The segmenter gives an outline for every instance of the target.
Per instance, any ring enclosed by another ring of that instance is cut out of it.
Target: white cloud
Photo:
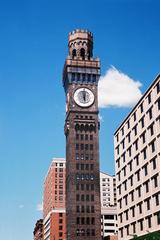
[[[43,211],[43,205],[44,204],[40,203],[38,205],[37,203],[36,210],[39,211]]]
[[[111,106],[122,107],[131,107],[135,105],[142,95],[140,88],[143,85],[138,81],[136,81],[131,78],[127,75],[116,69],[115,67],[111,66],[107,71],[105,75],[101,76],[98,87],[98,94],[99,108],[103,108]]]

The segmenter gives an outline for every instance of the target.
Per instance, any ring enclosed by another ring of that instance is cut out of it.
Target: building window
[[[156,161],[156,157],[155,157],[150,161],[152,164],[152,168],[153,170],[156,169],[156,164],[157,166]]]
[[[139,154],[137,154],[134,159],[136,162],[137,167],[139,164]]]
[[[123,169],[123,173],[125,177],[126,175],[126,165]]]
[[[155,141],[152,141],[150,144],[151,149],[152,153],[155,151]]]
[[[147,218],[148,224],[148,228],[151,228],[152,227],[151,220],[151,216],[148,216]]]
[[[143,219],[139,221],[140,227],[140,231],[143,231]]]
[[[124,138],[122,142],[121,142],[123,150],[125,147],[125,139]]]
[[[93,144],[90,144],[90,150],[93,150]]]
[[[154,188],[158,187],[158,174],[154,176],[152,178]]]
[[[120,229],[120,235],[122,239],[123,237],[123,228]]]
[[[79,150],[79,144],[76,144],[76,150]]]
[[[126,220],[128,220],[128,210],[125,211],[126,216]]]
[[[132,191],[129,193],[131,197],[131,201],[134,201],[134,191]]]
[[[130,131],[127,135],[128,141],[129,144],[131,140],[131,133]]]
[[[160,193],[158,193],[154,195],[155,201],[156,206],[159,206],[160,198]]]
[[[143,111],[143,101],[140,105],[140,110],[142,114]]]
[[[138,139],[133,143],[135,146],[135,150],[138,150]]]
[[[79,155],[80,154],[76,153],[76,160],[79,160]]]
[[[81,144],[81,150],[84,150],[84,144]]]
[[[130,127],[130,121],[128,119],[127,124],[128,130]]]
[[[90,140],[93,140],[93,135],[90,135]]]
[[[137,177],[137,181],[140,181],[140,170],[139,170],[135,173]]]
[[[88,140],[88,135],[86,133],[85,138],[85,140]]]
[[[136,113],[135,111],[133,115],[134,121],[136,121]]]
[[[81,154],[81,160],[84,160],[84,154]]]
[[[116,148],[117,152],[118,155],[119,153],[119,144]]]
[[[78,193],[76,196],[76,201],[79,201],[80,199],[80,195]]]
[[[160,83],[159,81],[156,85],[157,95],[160,91]]]
[[[142,133],[140,137],[141,137],[142,141],[143,145],[144,144],[146,140],[145,137],[146,131]]]
[[[142,152],[144,160],[146,159],[147,155],[147,147],[143,149]]]
[[[157,224],[160,225],[160,211],[155,214],[157,217]]]
[[[81,140],[85,139],[84,138],[84,135],[83,134],[79,135],[81,136]]]
[[[138,193],[138,197],[141,197],[141,186],[140,186],[136,189]]]
[[[132,130],[134,131],[134,134],[136,137],[137,133],[137,125],[135,125]]]
[[[148,210],[150,210],[150,198],[147,198],[149,199],[145,200],[146,204],[147,211]]]
[[[83,204],[81,207],[81,213],[84,213],[85,212],[85,208]]]
[[[129,165],[129,169],[131,173],[132,170],[132,165],[133,161],[131,160],[128,165]]]
[[[91,191],[94,191],[94,184],[91,184]]]
[[[149,180],[147,181],[143,184],[145,186],[146,192],[146,193],[149,192]]]
[[[139,122],[141,123],[141,126],[143,129],[144,125],[144,115]]]
[[[148,113],[147,111],[150,121],[152,118],[152,107],[148,110]]]
[[[78,212],[79,214],[80,210],[80,206],[76,206],[76,212]]]
[[[116,137],[117,143],[119,140],[119,134],[117,134]]]
[[[88,150],[88,144],[85,144],[85,150]]]
[[[94,201],[94,195],[92,193],[91,197],[91,201]]]
[[[130,158],[132,153],[131,150],[131,146],[130,146],[127,151],[128,151],[128,152]]]
[[[148,128],[149,132],[150,130],[150,135],[153,136],[154,132],[153,124],[151,124]]]
[[[91,231],[91,235],[94,236],[95,236],[95,229],[92,229]]]
[[[94,206],[91,206],[91,213],[94,213],[95,211]]]
[[[147,164],[143,167],[144,173],[144,174],[146,177],[148,173]]]
[[[124,128],[123,126],[121,130],[122,136],[124,135]]]
[[[147,99],[148,97],[148,104],[152,103],[151,102],[151,92],[149,93]]]
[[[125,162],[125,153],[123,153],[122,156],[123,162]]]
[[[158,98],[157,102],[158,110],[160,110],[160,98]]]

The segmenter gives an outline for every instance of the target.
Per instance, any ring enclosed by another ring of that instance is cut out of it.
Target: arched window
[[[72,54],[73,59],[75,56],[76,58],[76,49],[73,49]]]
[[[85,50],[86,49],[82,48],[80,50],[80,55],[84,61],[85,58]]]

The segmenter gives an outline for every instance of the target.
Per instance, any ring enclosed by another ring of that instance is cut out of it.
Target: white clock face
[[[94,100],[94,95],[91,90],[90,90],[87,88],[80,88],[76,90],[74,94],[74,99],[77,104],[82,107],[88,107],[93,104]]]

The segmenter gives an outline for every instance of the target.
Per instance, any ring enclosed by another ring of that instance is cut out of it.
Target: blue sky
[[[142,84],[140,89],[143,94],[159,72],[160,66],[159,58],[160,54],[160,33],[159,29],[160,23],[159,13],[160,9],[160,4],[158,0],[82,0],[77,2],[70,0],[66,1],[40,0],[15,1],[1,0],[0,15],[0,138],[0,156],[1,160],[0,175],[0,187],[1,191],[0,204],[1,219],[0,224],[0,234],[2,240],[31,240],[35,221],[42,215],[36,208],[37,204],[41,203],[44,177],[51,162],[52,157],[65,157],[65,141],[63,132],[65,105],[65,99],[62,84],[62,71],[65,58],[67,54],[67,42],[68,32],[76,28],[88,29],[94,33],[94,56],[100,56],[103,76],[112,64],[119,71]],[[113,141],[113,134],[115,130],[131,108],[113,106],[101,109],[100,113],[102,117],[100,137],[101,170],[114,174]]]

